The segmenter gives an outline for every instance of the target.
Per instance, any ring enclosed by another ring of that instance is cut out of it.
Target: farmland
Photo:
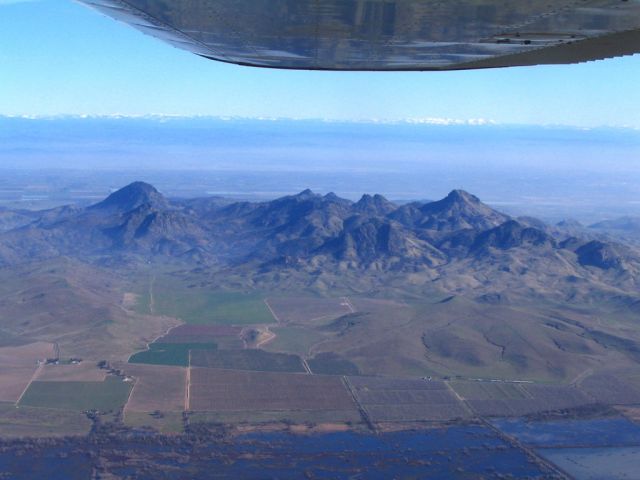
[[[626,405],[633,404],[640,404],[640,386],[635,378],[627,372],[611,371],[607,371],[589,376],[580,382],[579,388],[602,403]]]
[[[16,408],[15,404],[0,403],[0,437],[42,436],[52,436],[83,435],[89,432],[90,422],[83,413],[45,408],[34,408],[23,406]]]
[[[8,366],[0,365],[0,402],[16,402],[31,380],[37,368],[36,366]]]
[[[456,382],[449,382],[453,389],[463,398],[477,400],[495,400],[524,399],[531,398],[522,387],[522,384],[515,383],[493,382],[468,382],[458,381]]]
[[[47,342],[35,342],[18,346],[8,346],[0,348],[0,364],[5,365],[36,365],[38,360],[42,360],[48,358],[53,358],[55,354],[54,344]]]
[[[191,354],[191,365],[195,367],[207,367],[225,369],[262,371],[269,372],[293,372],[304,373],[305,369],[299,357],[291,354],[273,353],[255,349],[246,349],[242,350],[225,350],[221,351],[193,350]]]
[[[238,348],[242,347],[242,342],[240,335],[242,331],[242,327],[237,327],[225,325],[192,325],[184,324],[171,329],[167,334],[157,339],[156,343],[213,343],[217,344],[222,348]]]
[[[125,426],[133,428],[151,428],[163,434],[178,434],[183,432],[184,428],[183,416],[182,412],[168,411],[149,412],[127,411],[123,420]]]
[[[262,409],[249,411],[198,411],[189,413],[189,421],[191,425],[202,423],[221,423],[229,425],[256,425],[280,423],[284,425],[293,423],[298,425],[319,424],[335,424],[352,426],[356,424],[363,424],[363,419],[357,409],[346,409],[332,410],[328,409],[316,410],[266,410]]]
[[[595,403],[593,399],[574,387],[561,385],[551,385],[527,383],[512,384],[496,382],[452,382],[451,387],[465,400],[475,413],[481,416],[520,416],[540,412],[575,408]]]
[[[315,374],[338,375],[359,375],[359,368],[353,363],[331,352],[321,353],[308,360],[308,364],[311,370]]]
[[[373,422],[444,421],[470,417],[469,413],[450,390],[444,382],[406,379],[395,379],[356,377],[348,377],[348,382],[353,393]]]
[[[105,380],[106,375],[106,371],[97,367],[96,362],[84,361],[78,364],[51,364],[43,365],[35,375],[34,380],[43,381],[76,381],[101,382]]]
[[[220,412],[235,411],[340,410],[353,411],[357,410],[340,377],[284,373],[236,371],[201,368],[191,368],[191,410]]]
[[[52,358],[55,354],[54,345],[50,343],[42,342],[35,342],[18,346],[7,346],[0,348],[0,401],[9,402],[15,402],[18,400],[25,389],[38,369],[38,362],[41,362],[48,358]]]
[[[32,382],[22,398],[19,405],[24,406],[48,408],[77,411],[92,410],[97,410],[105,412],[117,410],[126,403],[132,384],[124,382],[119,377],[107,377],[104,382],[50,382],[36,381]]]
[[[139,313],[163,315],[180,319],[188,324],[197,325],[242,325],[270,323],[275,321],[264,302],[263,296],[257,293],[244,294],[246,293],[217,291],[203,288],[188,288],[180,282],[164,279],[158,279],[149,286],[153,296],[151,302],[148,294],[140,295],[136,309]]]
[[[127,375],[134,377],[135,383],[125,410],[127,416],[132,412],[151,412],[155,411],[168,412],[182,412],[185,408],[186,382],[186,369],[180,367],[147,365],[127,364],[122,366]]]
[[[302,327],[286,326],[284,327],[272,327],[271,331],[276,334],[275,338],[264,346],[264,349],[270,351],[281,351],[304,356],[315,345],[331,337],[323,332]]]
[[[280,322],[285,323],[312,324],[316,322],[347,314],[352,312],[351,306],[346,298],[331,298],[309,297],[299,296],[301,297],[270,297],[266,300]]]
[[[148,350],[136,353],[129,358],[129,363],[160,365],[187,366],[189,362],[189,352],[192,350],[215,350],[218,346],[213,343],[151,343]]]

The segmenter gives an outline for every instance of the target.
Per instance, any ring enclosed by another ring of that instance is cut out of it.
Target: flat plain
[[[91,426],[89,419],[83,414],[79,412],[45,408],[34,408],[23,406],[16,407],[13,403],[0,403],[0,436],[7,437],[49,436],[53,437],[72,435],[84,435],[88,433]]]
[[[55,355],[55,349],[53,343],[43,342],[34,342],[18,346],[7,346],[0,348],[0,401],[9,402],[17,402],[22,394],[29,384],[35,373],[45,366],[38,365],[48,358],[53,358]]]
[[[293,296],[283,297],[271,296],[265,300],[274,313],[279,322],[285,324],[289,323],[308,324],[347,314],[353,311],[348,299],[343,297],[337,298],[329,298],[302,296]]]
[[[634,371],[610,371],[599,372],[584,378],[579,384],[580,389],[600,402],[609,404],[626,405],[640,404],[640,382],[638,382]]]
[[[184,324],[171,329],[167,334],[157,339],[156,343],[214,343],[227,348],[232,346],[241,347],[242,343],[240,336],[243,328],[225,325],[194,325]]]
[[[37,367],[33,366],[6,366],[2,365],[0,368],[0,402],[17,402],[20,397],[29,384],[33,376],[36,371]]]
[[[123,420],[124,425],[133,428],[151,428],[163,434],[180,434],[184,432],[183,412],[168,411],[146,412],[131,411],[129,410],[125,412]]]
[[[105,380],[107,374],[106,370],[98,368],[96,362],[88,361],[84,361],[77,364],[46,364],[41,367],[34,376],[34,380],[55,382],[56,381],[76,381],[101,382]]]
[[[109,376],[102,382],[72,382],[64,381],[54,382],[36,381],[32,382],[20,401],[18,406],[23,406],[47,408],[76,411],[95,410],[105,412],[116,411],[126,403],[132,385],[118,377]]]
[[[451,391],[445,382],[439,381],[429,381],[422,379],[404,379],[353,377],[348,377],[348,383],[358,402],[368,414],[371,420],[377,422],[447,421],[471,417],[470,413]]]
[[[267,352],[256,349],[243,349],[241,350],[220,350],[216,351],[202,350],[191,350],[191,366],[196,367],[206,367],[222,369],[245,370],[273,372],[294,372],[303,373],[306,371],[299,356],[289,354]]]
[[[191,369],[190,405],[192,411],[210,411],[215,412],[244,411],[337,410],[356,411],[356,407],[340,377],[285,373],[236,371],[195,367]]]
[[[168,366],[133,364],[126,364],[121,366],[127,375],[132,376],[135,382],[128,401],[125,407],[125,417],[132,412],[152,412],[156,411],[167,412],[182,412],[185,408],[187,373],[186,368]]]
[[[524,383],[492,382],[484,381],[458,381],[449,383],[459,396],[465,400],[475,413],[481,416],[518,416],[547,411],[552,411],[576,408],[594,404],[596,400],[573,386]]]
[[[539,450],[540,455],[557,465],[574,478],[580,480],[602,480],[621,479],[636,480],[640,469],[640,447],[619,447],[615,448],[543,449]]]
[[[197,342],[193,343],[153,343],[149,345],[148,350],[143,351],[133,354],[129,359],[129,363],[136,364],[165,365],[182,366],[186,367],[189,363],[189,355],[191,351],[200,350],[217,350],[217,344],[213,343],[204,343]]]
[[[170,278],[161,278],[156,281],[152,281],[139,297],[136,309],[139,313],[156,314],[177,318],[190,325],[245,325],[271,323],[275,321],[264,301],[264,297],[258,293],[250,293],[217,291],[205,288],[189,288],[181,282]]]

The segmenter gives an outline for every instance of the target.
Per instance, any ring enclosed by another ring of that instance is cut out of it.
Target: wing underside
[[[178,47],[211,59],[243,65],[276,68],[334,70],[451,70],[547,64],[567,64],[640,53],[640,0],[436,0],[80,0],[110,16],[128,23],[142,31]]]

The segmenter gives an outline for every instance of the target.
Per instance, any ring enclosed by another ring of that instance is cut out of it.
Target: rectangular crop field
[[[226,325],[188,325],[184,324],[176,327],[170,330],[167,335],[162,336],[155,341],[158,343],[216,343],[222,348],[242,348],[243,343],[240,337],[243,328]]]
[[[634,382],[622,375],[612,372],[600,373],[588,377],[580,383],[579,389],[603,403],[623,405],[640,404],[640,388]]]
[[[213,291],[199,288],[189,289],[174,285],[165,285],[159,280],[154,287],[153,313],[179,318],[188,324],[199,325],[246,325],[253,324],[274,323],[275,321],[264,301],[263,297],[258,294],[249,294],[238,292],[227,292]],[[145,303],[149,299],[142,296],[140,302],[138,310],[145,310]],[[149,313],[147,308],[145,313]]]
[[[164,412],[154,412],[153,414],[146,412],[138,412],[126,410],[123,421],[126,426],[135,428],[144,427],[150,427],[164,434],[178,434],[184,431],[183,413],[174,411]]]
[[[469,413],[444,382],[418,379],[403,379],[364,377],[349,377],[348,381],[355,396],[374,422],[432,421],[444,421],[468,417]]]
[[[189,352],[197,350],[215,350],[218,345],[211,343],[157,343],[151,343],[148,350],[133,354],[129,359],[129,363],[157,365],[187,366],[189,362]]]
[[[39,370],[34,380],[43,381],[78,381],[101,382],[105,380],[106,374],[106,370],[98,368],[96,362],[84,361],[78,364],[54,364],[44,365]]]
[[[469,382],[460,381],[455,382],[450,382],[451,387],[464,399],[483,400],[497,400],[520,399],[532,398],[523,388],[520,384],[512,383],[468,381]]]
[[[16,408],[13,404],[0,404],[0,437],[47,436],[85,435],[90,431],[91,421],[81,412],[77,412],[42,408],[20,407]]]
[[[95,409],[105,412],[116,410],[126,403],[132,385],[117,377],[108,377],[102,382],[51,382],[35,381],[31,383],[20,402],[20,406],[26,406],[59,409],[81,411]]]
[[[326,353],[321,353],[308,360],[308,364],[311,370],[315,374],[338,375],[359,375],[359,368],[352,362],[334,353],[328,352]]]
[[[332,318],[353,312],[345,299],[341,298],[296,297],[269,297],[266,301],[273,311],[280,322],[285,323],[308,323],[325,318]]]
[[[242,350],[220,350],[216,351],[192,350],[191,355],[191,365],[195,367],[205,367],[225,369],[282,372],[293,372],[304,373],[305,369],[300,358],[296,355],[268,352],[256,349],[244,349]]]
[[[185,407],[187,369],[181,367],[150,365],[142,365],[128,364],[123,367],[126,374],[134,377],[135,383],[125,409],[127,413],[132,412],[152,412],[157,410],[165,412],[174,411],[183,411]]]
[[[53,344],[46,342],[36,342],[19,346],[9,346],[0,348],[0,365],[6,366],[10,365],[35,366],[39,360],[43,360],[55,357],[55,350]]]
[[[451,385],[459,395],[465,399],[476,414],[483,416],[521,416],[541,412],[573,408],[594,403],[592,399],[577,389],[569,386],[524,383],[476,382],[452,382]]]
[[[301,327],[271,327],[270,331],[276,335],[276,337],[263,346],[264,349],[271,351],[279,351],[293,353],[301,355],[307,355],[310,348],[314,345],[329,337],[313,329]]]
[[[0,401],[12,402],[16,402],[31,380],[34,374],[39,367],[38,363],[46,359],[54,357],[56,355],[53,343],[43,342],[35,342],[19,346],[8,346],[0,348]]]
[[[192,425],[199,423],[217,423],[240,424],[246,423],[253,424],[276,422],[290,422],[298,424],[310,423],[319,424],[324,423],[326,424],[347,422],[355,424],[362,424],[363,420],[358,410],[352,408],[347,410],[273,410],[239,411],[222,411],[216,412],[206,411],[191,412],[189,415],[189,423]]]
[[[233,411],[271,411],[294,410],[342,410],[355,411],[356,407],[350,395],[339,377],[284,373],[236,371],[200,368],[191,368],[190,410],[197,411],[228,412]]]
[[[31,366],[8,366],[0,365],[0,401],[5,402],[16,402],[31,380],[37,368],[35,365]]]

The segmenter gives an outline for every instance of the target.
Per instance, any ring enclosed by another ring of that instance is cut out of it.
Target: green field
[[[13,404],[1,403],[0,408],[0,437],[45,436],[83,435],[89,432],[91,425],[90,420],[83,414],[79,412],[42,408],[22,407],[17,407]]]
[[[265,350],[276,352],[277,351],[292,353],[304,356],[308,354],[309,349],[314,345],[329,337],[328,336],[315,330],[302,327],[277,327],[269,329],[277,336],[272,340],[263,346]]]
[[[176,434],[183,433],[184,428],[182,412],[155,412],[154,414],[141,412],[135,412],[127,411],[124,418],[124,425],[135,428],[140,427],[150,427],[164,434]]]
[[[20,406],[26,406],[68,410],[76,411],[93,410],[93,409],[105,412],[115,410],[126,404],[132,384],[123,381],[117,377],[110,376],[103,382],[53,382],[33,381],[20,401]]]
[[[218,346],[214,343],[151,343],[148,350],[133,354],[129,359],[129,363],[135,363],[157,365],[189,366],[189,350],[200,350],[215,351]]]
[[[159,281],[153,284],[153,302],[150,303],[149,292],[143,292],[139,298],[136,310],[141,313],[153,313],[179,318],[188,324],[201,325],[213,324],[232,325],[246,325],[276,322],[264,302],[263,296],[256,293],[222,292],[203,289],[189,289],[179,285],[164,284]],[[153,312],[148,307],[152,303]]]
[[[360,373],[358,367],[352,362],[344,358],[332,353],[322,353],[317,355],[313,358],[308,360],[308,364],[311,370],[315,374],[340,375],[359,375]]]
[[[299,356],[280,353],[272,353],[259,350],[248,349],[244,350],[192,351],[191,366],[240,370],[267,371],[276,372],[306,372]]]

